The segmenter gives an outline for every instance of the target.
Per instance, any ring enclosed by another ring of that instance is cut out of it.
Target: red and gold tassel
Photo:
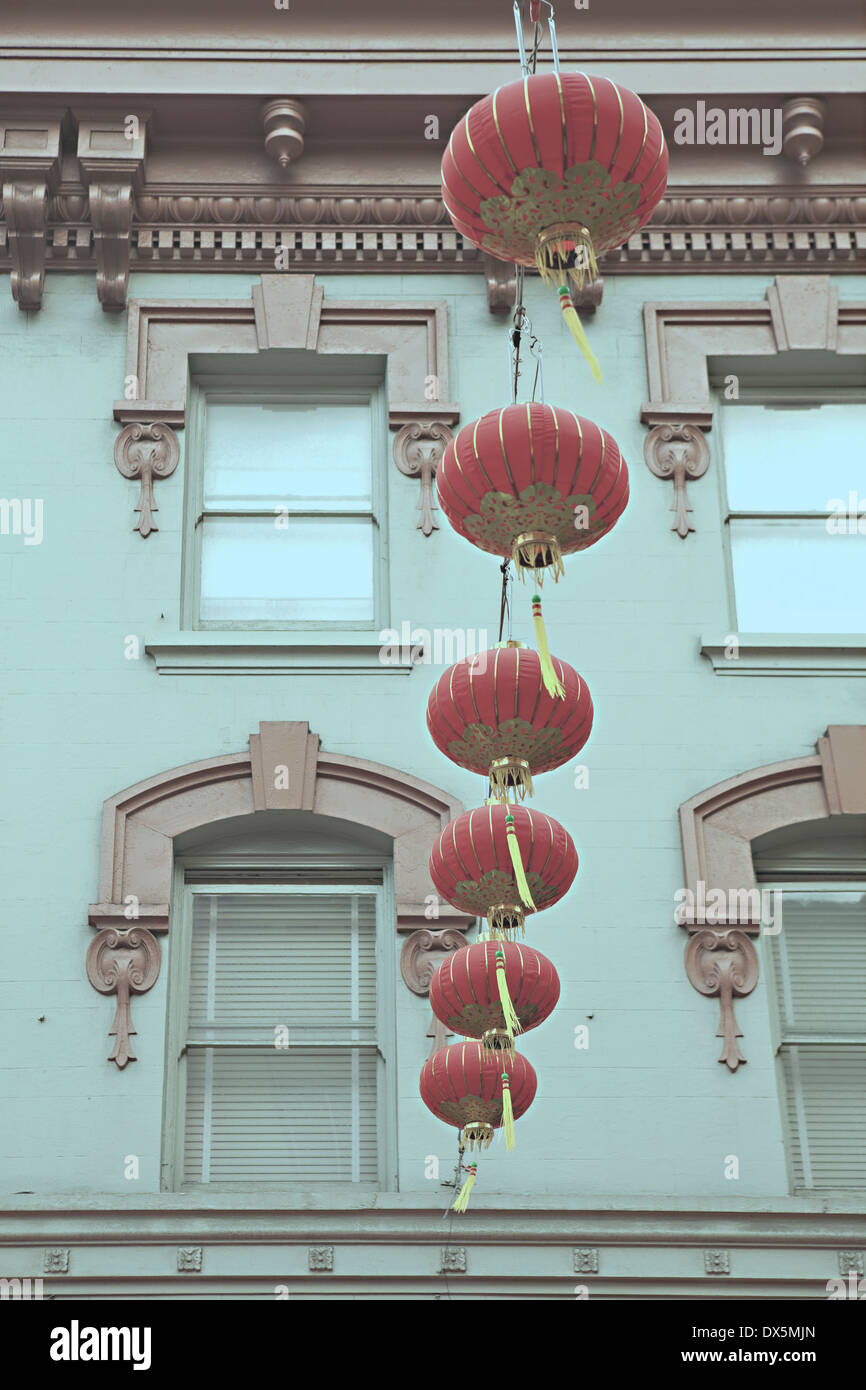
[[[567,285],[561,285],[558,290],[561,311],[564,320],[589,366],[593,376],[598,384],[602,384],[602,378],[600,366],[592,351]]]
[[[538,653],[540,659],[542,679],[546,690],[549,695],[561,698],[565,698],[565,690],[554,669],[542,613],[540,596],[537,592],[533,597],[532,606],[532,615]]]
[[[510,1150],[514,1147],[515,1142],[514,1129],[514,1119],[509,1077],[507,1073],[502,1072],[502,1081],[503,1124],[505,1136],[506,1148]]]
[[[516,884],[522,903],[534,911],[535,907],[522,861],[516,835],[513,816],[509,813],[505,820],[507,842]]]
[[[495,953],[495,964],[499,997],[505,1023],[505,1028],[512,1042],[515,1033],[521,1031],[521,1025],[515,1010],[507,988],[505,957],[504,952],[498,948]]]
[[[453,1210],[457,1212],[465,1212],[467,1209],[471,1192],[477,1177],[477,1163],[473,1163],[466,1166],[465,1170],[467,1175],[458,1195],[453,1204]]]

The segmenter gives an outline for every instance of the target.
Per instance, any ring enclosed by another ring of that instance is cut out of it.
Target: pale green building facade
[[[563,991],[554,1016],[521,1043],[540,1081],[511,1153],[498,1138],[483,1159],[468,1214],[440,1219],[454,1196],[455,1134],[422,1106],[417,1075],[434,1044],[429,974],[476,926],[436,897],[425,866],[435,834],[487,789],[436,751],[424,725],[428,692],[447,664],[499,638],[499,565],[453,533],[427,485],[446,441],[461,426],[506,403],[513,285],[450,229],[435,187],[444,139],[469,102],[515,75],[508,7],[485,5],[460,25],[461,62],[450,64],[428,16],[379,41],[251,27],[233,63],[219,64],[221,8],[208,44],[178,30],[170,64],[145,72],[131,31],[108,92],[101,43],[87,29],[34,41],[28,73],[11,38],[2,60],[5,262],[17,292],[1,298],[4,885],[0,1177],[4,1277],[42,1277],[55,1298],[827,1298],[827,1280],[865,1270],[866,1023],[858,984],[866,967],[866,565],[864,188],[852,144],[863,115],[862,79],[827,36],[820,82],[805,51],[774,57],[769,31],[738,39],[764,60],[747,85],[728,30],[670,75],[681,34],[657,18],[655,59],[625,34],[618,56],[598,17],[560,16],[562,61],[632,85],[659,114],[672,150],[668,194],[654,225],[602,265],[603,289],[582,308],[605,384],[595,386],[538,277],[527,277],[525,308],[543,348],[543,399],[595,420],[616,438],[630,468],[631,502],[610,537],[572,560],[543,598],[551,648],[587,679],[596,710],[592,736],[577,760],[537,779],[534,802],[573,834],[581,866],[568,896],[532,922],[528,940],[557,964]],[[817,114],[787,113],[788,153],[676,146],[674,110],[735,92],[738,105],[774,108],[821,93]],[[287,102],[288,167],[276,163],[259,107],[266,97]],[[533,644],[528,587],[513,584],[510,635]],[[111,1018],[132,967],[130,1062]],[[282,586],[257,595],[258,564]],[[534,366],[525,360],[519,399],[530,398]]]

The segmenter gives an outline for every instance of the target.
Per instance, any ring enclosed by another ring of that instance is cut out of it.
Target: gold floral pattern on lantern
[[[480,1122],[489,1124],[495,1127],[501,1123],[503,1107],[501,1095],[489,1100],[474,1096],[465,1096],[453,1101],[440,1101],[438,1107],[439,1112],[453,1123],[462,1127]]]
[[[626,182],[612,185],[608,170],[595,160],[569,167],[562,178],[552,171],[541,168],[528,168],[515,178],[509,194],[495,195],[480,204],[480,215],[490,234],[483,241],[484,249],[499,257],[530,266],[535,264],[536,239],[546,228],[559,224],[569,224],[589,230],[596,256],[622,244],[642,223],[636,208],[642,191],[640,185]]]
[[[453,896],[448,900],[483,917],[493,905],[505,903],[519,903],[520,899],[512,874],[502,870],[493,870],[484,874],[478,879],[457,882],[453,890]],[[547,883],[538,873],[527,872],[526,877],[536,909],[540,910],[549,903],[557,900],[557,889]]]
[[[516,537],[527,532],[551,535],[557,538],[562,554],[571,553],[586,548],[608,530],[608,522],[594,520],[596,504],[592,496],[577,494],[564,498],[560,492],[548,484],[533,484],[515,496],[509,493],[489,492],[482,498],[477,514],[466,517],[463,524],[474,543],[493,553],[509,555]],[[577,507],[585,508],[590,522],[585,526],[574,525]]]
[[[537,772],[546,770],[548,764],[559,765],[559,751],[562,745],[562,734],[559,729],[546,727],[537,729],[527,720],[515,718],[504,722],[495,728],[479,723],[466,726],[461,738],[451,740],[447,746],[448,756],[459,765],[481,773],[487,772],[492,761],[505,757],[527,760]]]

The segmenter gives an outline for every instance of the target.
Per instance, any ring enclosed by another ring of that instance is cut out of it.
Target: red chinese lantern
[[[512,1056],[515,1032],[526,1032],[540,1025],[553,1012],[560,994],[559,978],[551,960],[525,944],[483,940],[453,953],[444,959],[433,976],[430,987],[430,1003],[434,1014],[453,1032],[471,1038],[479,1038],[485,1051]]]
[[[453,224],[463,237],[499,258],[524,266],[536,265],[545,280],[558,286],[563,314],[598,379],[600,375],[568,291],[569,279],[580,287],[598,274],[597,257],[621,244],[648,222],[665,191],[669,156],[657,118],[632,91],[607,79],[576,73],[533,74],[503,86],[474,105],[454,129],[442,161],[442,197]]]
[[[462,814],[447,825],[434,844],[429,863],[429,871],[436,890],[444,900],[468,913],[486,916],[491,934],[507,936],[523,933],[525,913],[543,910],[558,901],[570,888],[578,869],[578,855],[571,836],[560,823],[543,813],[521,806],[491,803]]]
[[[608,533],[625,509],[629,496],[628,469],[615,441],[603,428],[565,409],[535,402],[496,409],[462,428],[447,447],[437,473],[437,493],[443,511],[455,531],[482,550],[513,561],[519,577],[531,570],[542,585],[545,570],[551,569],[556,580],[563,571],[563,556],[588,548]],[[547,690],[558,694],[538,596],[533,598],[533,622]]]
[[[427,709],[427,727],[436,746],[458,766],[489,776],[491,796],[499,797],[533,795],[533,775],[562,766],[584,746],[592,728],[593,708],[589,690],[579,674],[567,663],[552,657],[552,669],[563,697],[548,691],[539,655],[519,642],[510,642],[467,658],[446,670],[430,693]]]
[[[475,1040],[441,1048],[426,1061],[421,1072],[419,1086],[422,1099],[435,1116],[460,1130],[461,1148],[489,1148],[495,1128],[505,1127],[506,1147],[512,1148],[514,1143],[513,1122],[529,1108],[537,1089],[536,1073],[528,1061],[517,1052],[508,1063],[495,1054],[488,1052]]]

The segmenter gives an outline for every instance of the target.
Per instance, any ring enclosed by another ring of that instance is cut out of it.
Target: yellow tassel
[[[505,1027],[512,1041],[514,1033],[521,1031],[521,1025],[508,991],[506,976],[505,958],[504,953],[501,949],[496,949],[495,956],[498,991],[505,1022]]]
[[[508,813],[505,820],[507,841],[515,879],[521,900],[525,906],[535,910],[535,906],[527,880],[514,827],[514,817]]]
[[[477,1164],[470,1164],[466,1166],[467,1176],[456,1199],[453,1204],[453,1210],[459,1212],[465,1212],[467,1209],[471,1192],[477,1177]]]
[[[532,615],[538,653],[540,659],[542,679],[547,693],[554,697],[565,698],[565,690],[555,671],[550,653],[547,636],[542,614],[540,595],[534,594],[532,605]]]
[[[505,1134],[506,1148],[510,1150],[514,1147],[515,1142],[514,1129],[514,1119],[509,1080],[507,1073],[502,1073],[502,1082],[503,1125]]]
[[[569,328],[597,383],[602,385],[602,377],[599,364],[593,353],[567,286],[561,286],[558,291],[563,319]]]

